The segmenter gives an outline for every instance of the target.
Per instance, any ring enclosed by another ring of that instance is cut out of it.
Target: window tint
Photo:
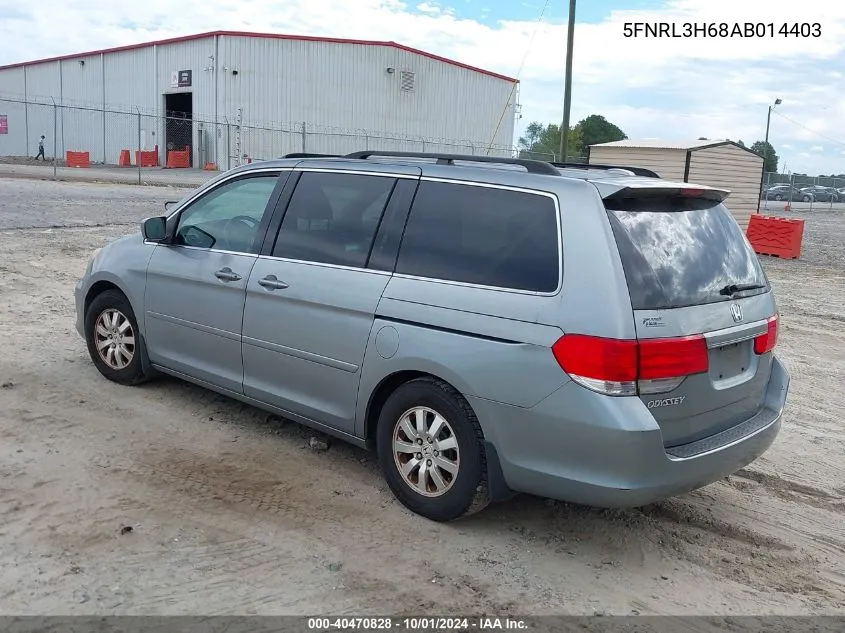
[[[727,285],[754,284],[765,288],[747,291],[746,295],[767,292],[768,283],[758,258],[748,244],[742,231],[723,204],[685,199],[672,200],[630,199],[626,202],[608,203],[608,212],[622,262],[634,309],[666,309],[729,300],[719,292]]]
[[[221,185],[192,203],[180,214],[175,243],[185,245],[248,253],[255,253],[258,249],[257,239],[259,225],[264,215],[267,204],[278,181],[278,174],[273,174],[243,178]]]
[[[538,292],[551,292],[557,289],[559,279],[560,259],[555,205],[548,196],[460,184],[422,182],[416,196],[401,245],[396,272],[415,276]]]
[[[273,256],[316,262],[359,267],[365,266],[384,209],[396,180],[390,177],[335,173],[304,172],[301,176],[285,214],[273,252]]]

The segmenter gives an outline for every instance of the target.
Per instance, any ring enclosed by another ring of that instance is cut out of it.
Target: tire
[[[127,298],[118,290],[110,289],[96,296],[91,303],[85,315],[85,338],[89,354],[98,371],[106,378],[114,382],[125,385],[137,385],[150,379],[144,372],[141,360],[142,342],[134,312]],[[112,340],[114,344],[104,347],[102,357],[98,349],[98,344]],[[123,328],[122,332],[110,331],[110,326]],[[103,328],[110,333],[105,334]],[[108,352],[110,346],[113,353]],[[116,322],[111,321],[116,316]],[[126,338],[131,337],[131,341]]]
[[[433,378],[419,378],[404,384],[391,394],[380,412],[377,429],[377,452],[383,475],[394,496],[409,510],[428,519],[441,522],[449,521],[478,512],[489,504],[486,457],[481,428],[476,415],[464,398],[452,386]],[[415,425],[421,412],[425,413],[427,430],[433,428],[435,413],[443,420],[438,437],[430,444],[425,436],[417,437]],[[420,490],[420,466],[412,467],[407,478],[400,470],[401,465],[413,462],[420,463],[418,455],[429,458],[424,462],[436,475],[427,475],[423,483],[426,493]],[[422,441],[419,452],[394,451],[394,439],[398,439],[409,450],[411,442]],[[456,461],[455,474],[437,464],[450,464],[454,469]],[[446,448],[439,455],[437,448],[455,444],[457,449]],[[410,427],[402,424],[407,419],[414,434],[405,431]]]
[[[803,202],[809,202],[811,201],[811,197],[807,195],[804,195],[802,199]]]
[[[777,201],[782,201],[783,199],[783,198],[781,194],[776,194],[775,199]]]

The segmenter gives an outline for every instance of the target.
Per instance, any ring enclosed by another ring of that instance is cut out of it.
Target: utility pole
[[[568,136],[570,119],[573,49],[575,18],[576,0],[570,0],[569,5],[569,13],[567,43],[565,81],[564,108],[561,130],[560,154],[561,154],[560,162],[566,162],[568,150]]]
[[[766,176],[765,164],[769,154],[769,135],[771,115],[772,111],[776,106],[781,104],[782,102],[781,98],[776,98],[774,104],[768,106],[767,123],[764,144],[764,163],[763,174],[761,177],[761,197],[763,197],[762,190],[763,186],[762,179]],[[758,214],[760,211],[760,199],[758,199],[757,212]],[[790,204],[792,197],[792,190],[790,187]]]

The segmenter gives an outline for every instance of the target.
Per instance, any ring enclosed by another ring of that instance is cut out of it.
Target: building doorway
[[[192,148],[193,138],[193,97],[192,92],[164,94],[165,106],[165,146],[167,151],[183,151],[188,148]],[[190,157],[193,158],[193,150]]]

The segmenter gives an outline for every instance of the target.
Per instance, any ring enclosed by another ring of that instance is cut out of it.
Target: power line
[[[524,54],[516,75],[516,79],[519,80],[528,56],[550,2],[550,0],[546,0],[539,17],[536,25]],[[503,109],[499,120],[497,124],[486,152],[487,156],[493,146],[500,127],[517,86],[517,82],[514,82]]]
[[[777,115],[786,120],[802,128],[807,131],[820,137],[835,143],[839,145],[845,146],[845,142],[838,140],[816,131],[811,129],[804,125],[792,119],[773,109],[772,112]]]

